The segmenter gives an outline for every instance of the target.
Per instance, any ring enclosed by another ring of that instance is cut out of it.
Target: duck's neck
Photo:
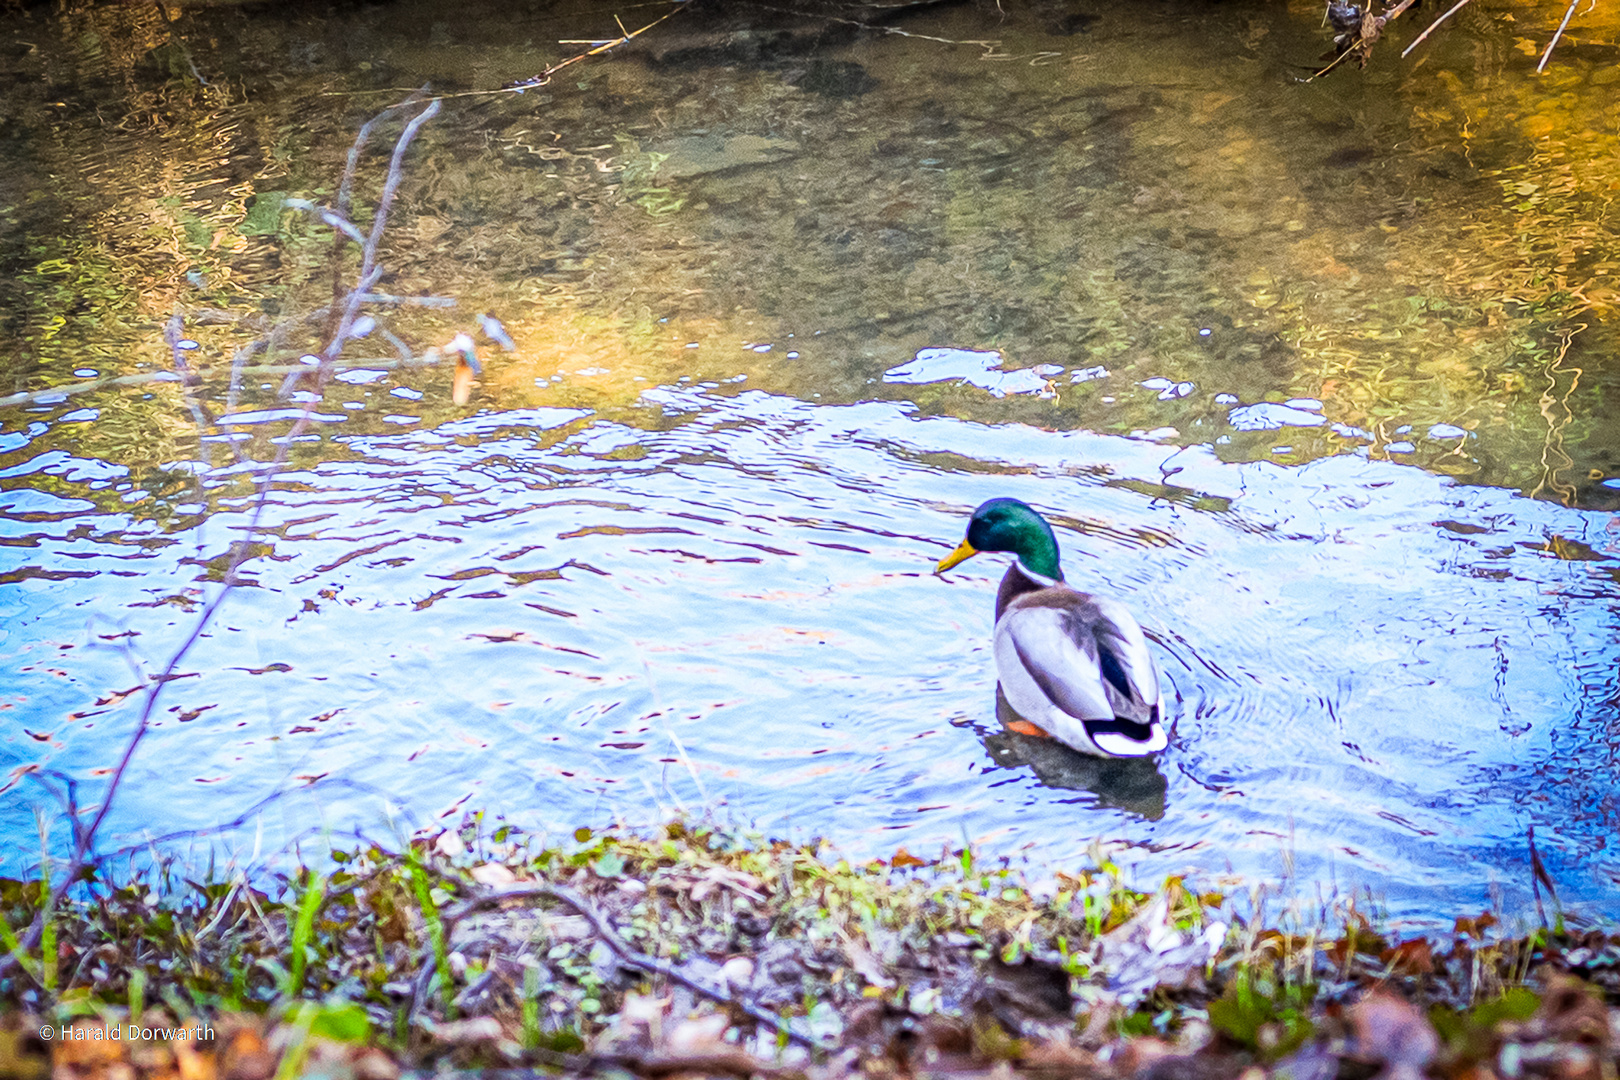
[[[1014,599],[1026,593],[1053,586],[1061,582],[1061,572],[1056,579],[1034,571],[1024,566],[1022,560],[1016,560],[1005,573],[998,591],[995,613],[995,618],[999,620],[1005,609]]]

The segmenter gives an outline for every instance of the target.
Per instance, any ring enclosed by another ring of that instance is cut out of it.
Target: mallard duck
[[[994,648],[998,678],[1008,703],[1024,720],[1008,725],[1017,732],[1050,736],[1078,751],[1107,758],[1148,756],[1166,748],[1159,674],[1140,625],[1120,601],[1075,590],[1064,582],[1056,538],[1048,522],[1024,502],[997,497],[976,508],[961,544],[935,567],[939,574],[981,552],[1006,552],[1017,556],[1002,579],[997,597]]]

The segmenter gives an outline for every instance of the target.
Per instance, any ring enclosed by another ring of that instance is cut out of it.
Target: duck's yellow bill
[[[941,573],[955,566],[979,552],[965,538],[954,551],[937,564],[935,574]]]

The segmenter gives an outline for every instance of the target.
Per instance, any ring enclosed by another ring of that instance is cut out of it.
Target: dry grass
[[[1174,878],[1150,894],[1127,887],[1102,849],[1091,866],[1040,881],[961,851],[852,865],[824,846],[800,846],[679,822],[651,831],[580,832],[557,845],[469,822],[461,829],[417,839],[401,854],[369,847],[281,882],[199,879],[168,863],[116,888],[100,881],[53,912],[47,940],[0,989],[9,1018],[0,1037],[0,1075],[45,1075],[44,1054],[54,1052],[57,1076],[397,1076],[402,1070],[517,1069],[594,1073],[742,1075],[1016,1071],[1078,1075],[1237,1075],[1250,1067],[1287,1075],[1370,1075],[1380,1063],[1443,1075],[1612,1076],[1606,996],[1620,991],[1620,941],[1595,932],[1497,936],[1494,915],[1459,920],[1453,935],[1397,941],[1352,906],[1266,921],[1263,890],[1239,899],[1195,892]],[[0,883],[0,912],[10,928],[29,923],[41,898],[39,881]],[[110,1032],[134,1016],[147,1028],[207,1025],[202,1040],[111,1041]]]

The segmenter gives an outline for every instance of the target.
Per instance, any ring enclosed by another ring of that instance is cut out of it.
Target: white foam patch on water
[[[923,384],[951,381],[980,387],[996,397],[1014,394],[1042,392],[1049,378],[1038,369],[1001,370],[1003,359],[999,353],[951,348],[930,348],[919,351],[911,361],[884,372],[883,379],[886,383]]]

